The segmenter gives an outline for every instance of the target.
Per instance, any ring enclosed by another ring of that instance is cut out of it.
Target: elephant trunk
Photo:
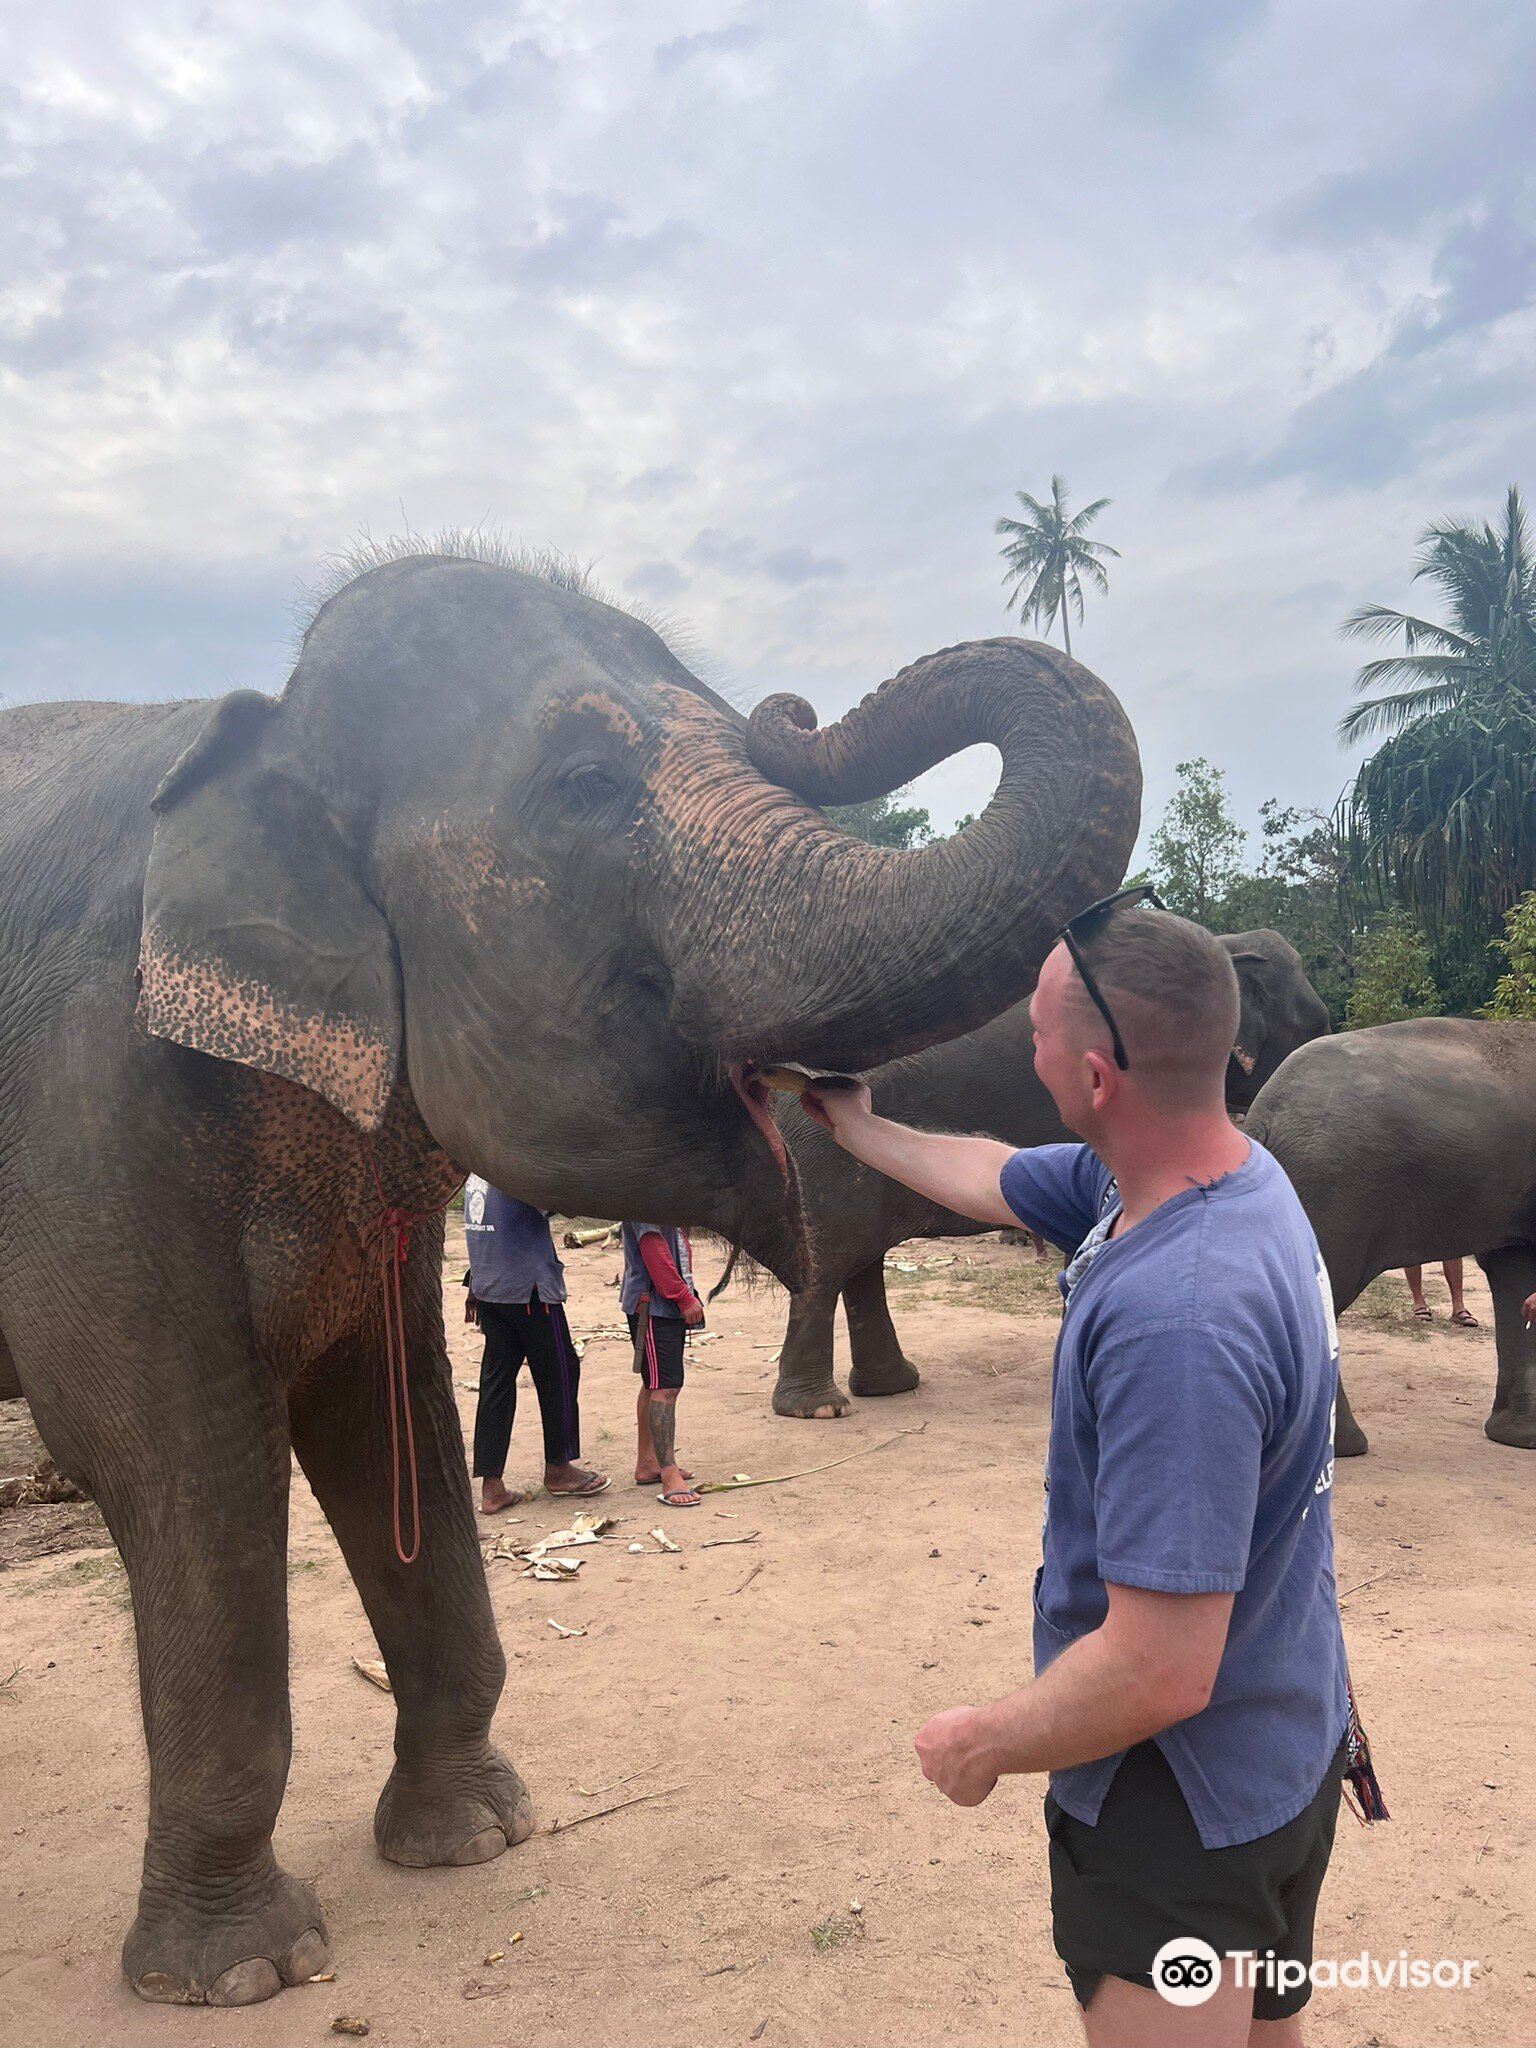
[[[1091,672],[1047,646],[1007,637],[940,651],[904,670],[823,731],[802,699],[776,695],[760,705],[723,759],[718,722],[682,714],[671,726],[657,785],[668,792],[667,845],[674,903],[700,907],[698,921],[661,935],[673,969],[677,1028],[732,1060],[796,1059],[829,1068],[864,1069],[979,1025],[1027,992],[1062,920],[1121,880],[1138,830],[1141,776],[1134,736],[1116,698]],[[843,832],[811,806],[863,800],[890,790],[962,748],[986,741],[1002,755],[1000,784],[984,813],[954,837],[911,852],[873,847]]]

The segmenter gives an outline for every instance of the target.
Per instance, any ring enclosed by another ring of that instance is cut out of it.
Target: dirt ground
[[[12,1562],[0,1578],[0,2043],[292,2044],[329,2038],[333,2015],[362,2015],[382,2044],[489,2042],[532,2048],[661,2048],[661,2044],[1072,2044],[1076,2012],[1049,1943],[1038,1784],[1015,1781],[974,1812],[953,1810],[920,1780],[909,1737],[931,1710],[1003,1691],[1026,1674],[1054,1306],[1026,1251],[964,1239],[905,1248],[892,1280],[898,1318],[925,1386],[833,1425],[778,1422],[767,1411],[784,1298],[734,1291],[711,1310],[712,1341],[693,1349],[680,1418],[685,1455],[703,1477],[779,1474],[860,1452],[837,1469],[668,1511],[631,1485],[633,1385],[626,1344],[595,1335],[583,1358],[586,1450],[616,1481],[604,1503],[621,1520],[570,1585],[526,1581],[505,1561],[487,1566],[510,1671],[496,1733],[529,1780],[542,1828],[646,1790],[666,1795],[463,1871],[406,1872],[376,1858],[368,1822],[390,1760],[392,1704],[352,1669],[377,1651],[328,1529],[295,1471],[291,1555],[294,1762],[277,1842],[284,1863],[316,1884],[329,1917],[337,1977],[238,2013],[141,2006],[119,1978],[118,1949],[135,1892],[146,1790],[126,1581],[91,1509],[19,1506],[0,1517]],[[1490,1444],[1480,1432],[1494,1376],[1491,1337],[1450,1331],[1437,1273],[1431,1334],[1408,1324],[1400,1282],[1378,1282],[1371,1316],[1346,1322],[1345,1361],[1373,1451],[1339,1466],[1335,1509],[1346,1632],[1394,1821],[1369,1833],[1345,1816],[1321,1915],[1319,1954],[1476,1958],[1470,1991],[1319,1991],[1310,2036],[1325,2048],[1536,2041],[1535,1457]],[[612,1251],[568,1253],[576,1334],[615,1327]],[[471,1421],[479,1342],[450,1315],[462,1414]],[[533,1540],[569,1519],[543,1499],[485,1532]],[[508,1479],[534,1475],[539,1438],[528,1392]],[[0,1478],[31,1458],[9,1407]],[[663,1524],[679,1553],[662,1552],[645,1532]]]

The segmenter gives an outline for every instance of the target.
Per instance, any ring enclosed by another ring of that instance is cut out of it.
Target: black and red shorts
[[[650,1316],[646,1324],[643,1347],[639,1342],[641,1319],[637,1313],[630,1313],[627,1318],[632,1338],[636,1340],[635,1372],[641,1375],[646,1386],[655,1391],[681,1389],[684,1383],[684,1354],[686,1327],[680,1318]]]

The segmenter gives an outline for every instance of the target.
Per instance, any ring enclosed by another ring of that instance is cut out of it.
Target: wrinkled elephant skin
[[[157,705],[57,704],[0,713],[0,1393],[21,1386],[56,1464],[95,1493],[130,1575],[149,1760],[149,1831],[125,1971],[145,1998],[248,2004],[314,1974],[329,1950],[318,1900],[275,1862],[271,1840],[289,1765],[285,1522],[295,1452],[340,1541],[389,1671],[396,1710],[395,1763],[373,1821],[380,1853],[401,1866],[478,1863],[523,1840],[534,1826],[528,1792],[488,1735],[506,1671],[485,1585],[442,1321],[440,1209],[468,1169],[544,1207],[708,1225],[796,1283],[807,1256],[796,1191],[753,1068],[787,1058],[828,1066],[884,1060],[980,1022],[1027,988],[1041,932],[1118,874],[1138,829],[1139,770],[1129,726],[1104,685],[1052,650],[1009,639],[947,650],[905,670],[824,733],[794,699],[747,721],[698,682],[650,629],[580,589],[489,561],[423,555],[360,574],[318,612],[283,694]],[[965,834],[913,856],[867,847],[837,830],[798,788],[883,787],[978,739],[1004,755],[997,797]],[[393,1476],[381,1311],[385,1208],[416,1217],[401,1293],[420,1528]],[[960,985],[948,949],[956,931],[976,947],[977,975]]]
[[[1536,1024],[1456,1019],[1423,1019],[1354,1031],[1302,1050],[1259,1092],[1247,1126],[1275,1154],[1292,1179],[1317,1235],[1339,1313],[1385,1270],[1474,1255],[1488,1278],[1494,1305],[1498,1381],[1484,1432],[1492,1441],[1518,1449],[1536,1449],[1536,1334],[1525,1327],[1521,1304],[1536,1287]],[[1341,1384],[1336,1436],[1339,1455],[1360,1455],[1368,1446]]]

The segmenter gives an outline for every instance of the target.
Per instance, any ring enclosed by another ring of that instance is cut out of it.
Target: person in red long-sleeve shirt
[[[675,1227],[625,1221],[622,1227],[624,1269],[620,1300],[635,1344],[634,1370],[642,1377],[637,1399],[637,1485],[661,1484],[660,1501],[674,1508],[692,1508],[700,1504],[700,1494],[688,1484],[694,1475],[679,1466],[675,1447],[677,1398],[684,1382],[684,1348],[687,1330],[703,1327],[704,1310],[693,1284],[690,1246],[685,1232]]]

